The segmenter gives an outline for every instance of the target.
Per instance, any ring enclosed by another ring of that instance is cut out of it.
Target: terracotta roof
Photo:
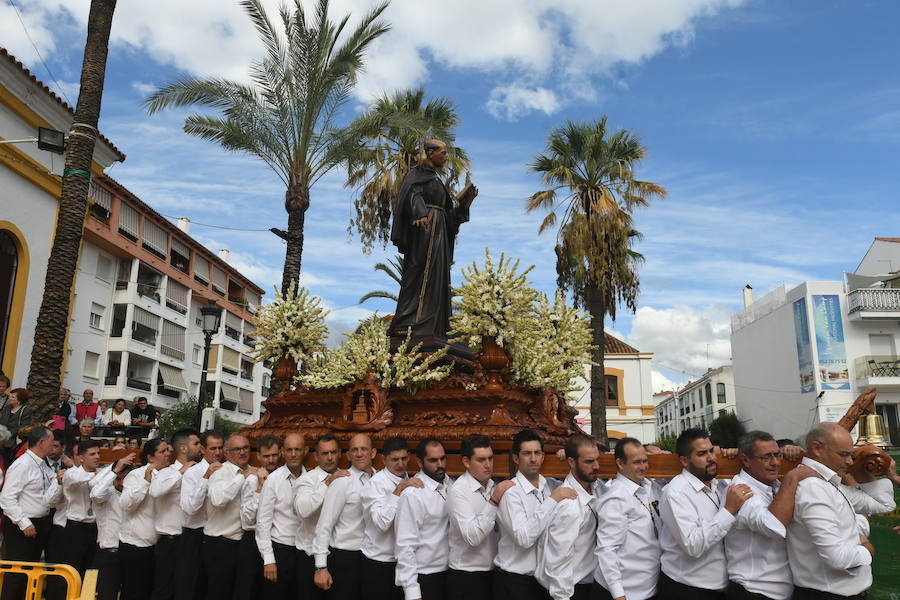
[[[74,115],[74,109],[40,80],[26,67],[4,48],[0,47],[0,56],[4,57],[13,65],[20,69],[20,71],[28,77],[46,93],[63,107],[70,113]],[[100,133],[99,138],[109,145],[118,156],[120,161],[125,161],[126,155],[117,148],[110,140]]]
[[[876,237],[875,240],[880,241],[899,243],[900,243],[900,237]]]
[[[605,353],[614,354],[640,354],[640,351],[613,336],[608,333],[604,332],[605,336]]]

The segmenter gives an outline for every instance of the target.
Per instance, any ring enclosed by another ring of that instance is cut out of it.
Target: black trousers
[[[26,537],[20,528],[4,515],[3,520],[3,527],[7,556],[7,560],[37,562],[41,561],[41,555],[45,548],[52,523],[49,516],[30,519],[36,531],[36,536],[32,538]],[[2,600],[20,600],[25,597],[27,578],[24,574],[6,574],[3,579]]]
[[[299,600],[326,600],[327,596],[327,592],[318,587],[314,583],[315,564],[314,557],[310,556],[303,550],[298,550],[296,554],[296,576],[298,583]]]
[[[255,541],[255,531],[244,530],[238,548],[238,556],[235,577],[234,599],[246,598],[259,598],[262,592],[263,586],[262,559]]]
[[[614,600],[608,590],[598,583],[597,583],[595,592],[597,600]],[[646,600],[665,600],[665,596],[656,595]]]
[[[498,569],[495,571],[493,583],[493,596],[494,600],[548,600],[550,597],[548,593],[537,581],[533,576],[524,575],[513,573]]]
[[[576,584],[573,591],[572,600],[600,600],[601,596],[601,591],[606,591],[597,583],[593,581],[585,584]]]
[[[361,551],[352,551],[339,549],[331,547],[327,559],[327,566],[333,581],[332,586],[327,592],[327,600],[359,600],[360,596],[360,578],[359,578],[362,555]]]
[[[850,596],[844,596],[822,591],[806,588],[795,587],[793,595],[793,600],[865,600],[867,595],[866,592]]]
[[[658,597],[666,600],[725,600],[725,595],[724,591],[708,590],[687,585],[676,581],[672,579],[663,572],[660,573],[657,594]]]
[[[93,559],[97,546],[97,528],[96,523],[87,523],[71,520],[67,520],[65,531],[65,536],[67,563],[77,569],[83,578],[87,568],[93,563]]]
[[[276,582],[272,582],[264,578],[262,580],[262,595],[264,600],[295,600],[298,596],[297,563],[297,549],[292,545],[286,545],[272,542],[273,550],[277,572]]]
[[[213,537],[204,535],[203,557],[207,575],[207,585],[206,596],[207,600],[226,600],[233,597],[240,541],[219,536]]]
[[[153,584],[155,559],[153,546],[140,547],[120,542],[119,551],[121,563],[128,571],[128,576],[122,579],[121,600],[150,600]]]
[[[453,597],[465,598],[469,600],[491,600],[492,598],[494,571],[462,571],[451,569],[447,571],[447,590],[453,590]]]
[[[203,541],[204,537],[202,528],[191,529],[183,527],[178,546],[178,560],[175,566],[174,574],[175,578],[175,600],[200,600],[205,598],[206,580],[205,568],[203,562]]]
[[[730,581],[725,593],[726,600],[772,600],[771,598],[762,594],[751,592],[737,582]]]
[[[178,549],[181,535],[160,535],[155,546],[155,566],[153,589],[153,600],[174,600],[175,590],[175,570],[178,563]]]
[[[109,549],[98,548],[94,556],[93,568],[98,570],[97,590],[97,600],[117,600],[119,594],[121,589],[124,570],[119,548]]]
[[[422,600],[445,600],[447,597],[447,571],[443,571],[438,573],[426,574],[418,574],[417,579],[420,587]]]
[[[373,560],[363,555],[361,561],[360,577],[361,595],[362,600],[403,600],[404,596],[402,588],[395,584],[395,578],[396,562],[386,562]]]
[[[54,524],[52,524],[50,530],[44,554],[45,561],[49,563],[68,563],[67,548],[67,540],[66,527]],[[64,579],[57,577],[46,578],[44,590],[46,600],[63,600],[66,596],[66,585]]]

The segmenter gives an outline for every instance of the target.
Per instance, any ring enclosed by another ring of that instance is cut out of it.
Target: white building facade
[[[662,399],[656,406],[655,413],[658,437],[678,435],[685,430],[694,427],[706,429],[713,420],[731,413],[736,413],[736,397],[732,365],[724,365],[714,369],[709,369],[702,377],[687,383],[684,387]]]

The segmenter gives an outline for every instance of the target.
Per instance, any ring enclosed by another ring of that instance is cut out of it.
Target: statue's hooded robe
[[[408,173],[401,184],[397,206],[393,217],[391,240],[404,257],[400,292],[390,331],[391,335],[405,336],[410,329],[413,336],[446,336],[451,312],[450,272],[455,238],[460,224],[469,220],[469,207],[457,207],[445,186],[431,167],[417,166]],[[424,228],[413,225],[415,221],[430,214],[434,216],[429,226]]]

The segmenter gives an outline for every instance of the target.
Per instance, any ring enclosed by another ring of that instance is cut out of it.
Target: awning
[[[244,389],[239,389],[240,399],[240,403],[239,408],[240,412],[248,414],[252,414],[253,410],[254,400],[254,395],[253,391],[248,390]]]
[[[168,388],[178,390],[187,393],[188,390],[181,370],[159,362],[159,374],[163,381],[163,385]]]
[[[220,393],[224,399],[234,403],[236,406],[240,404],[240,400],[238,392],[238,388],[229,384],[221,383],[220,386]]]
[[[845,272],[844,274],[846,282],[846,292],[849,293],[857,289],[879,287],[877,288],[886,287],[883,285],[894,280],[900,278],[899,274],[887,274],[872,276],[856,275],[858,274]]]

